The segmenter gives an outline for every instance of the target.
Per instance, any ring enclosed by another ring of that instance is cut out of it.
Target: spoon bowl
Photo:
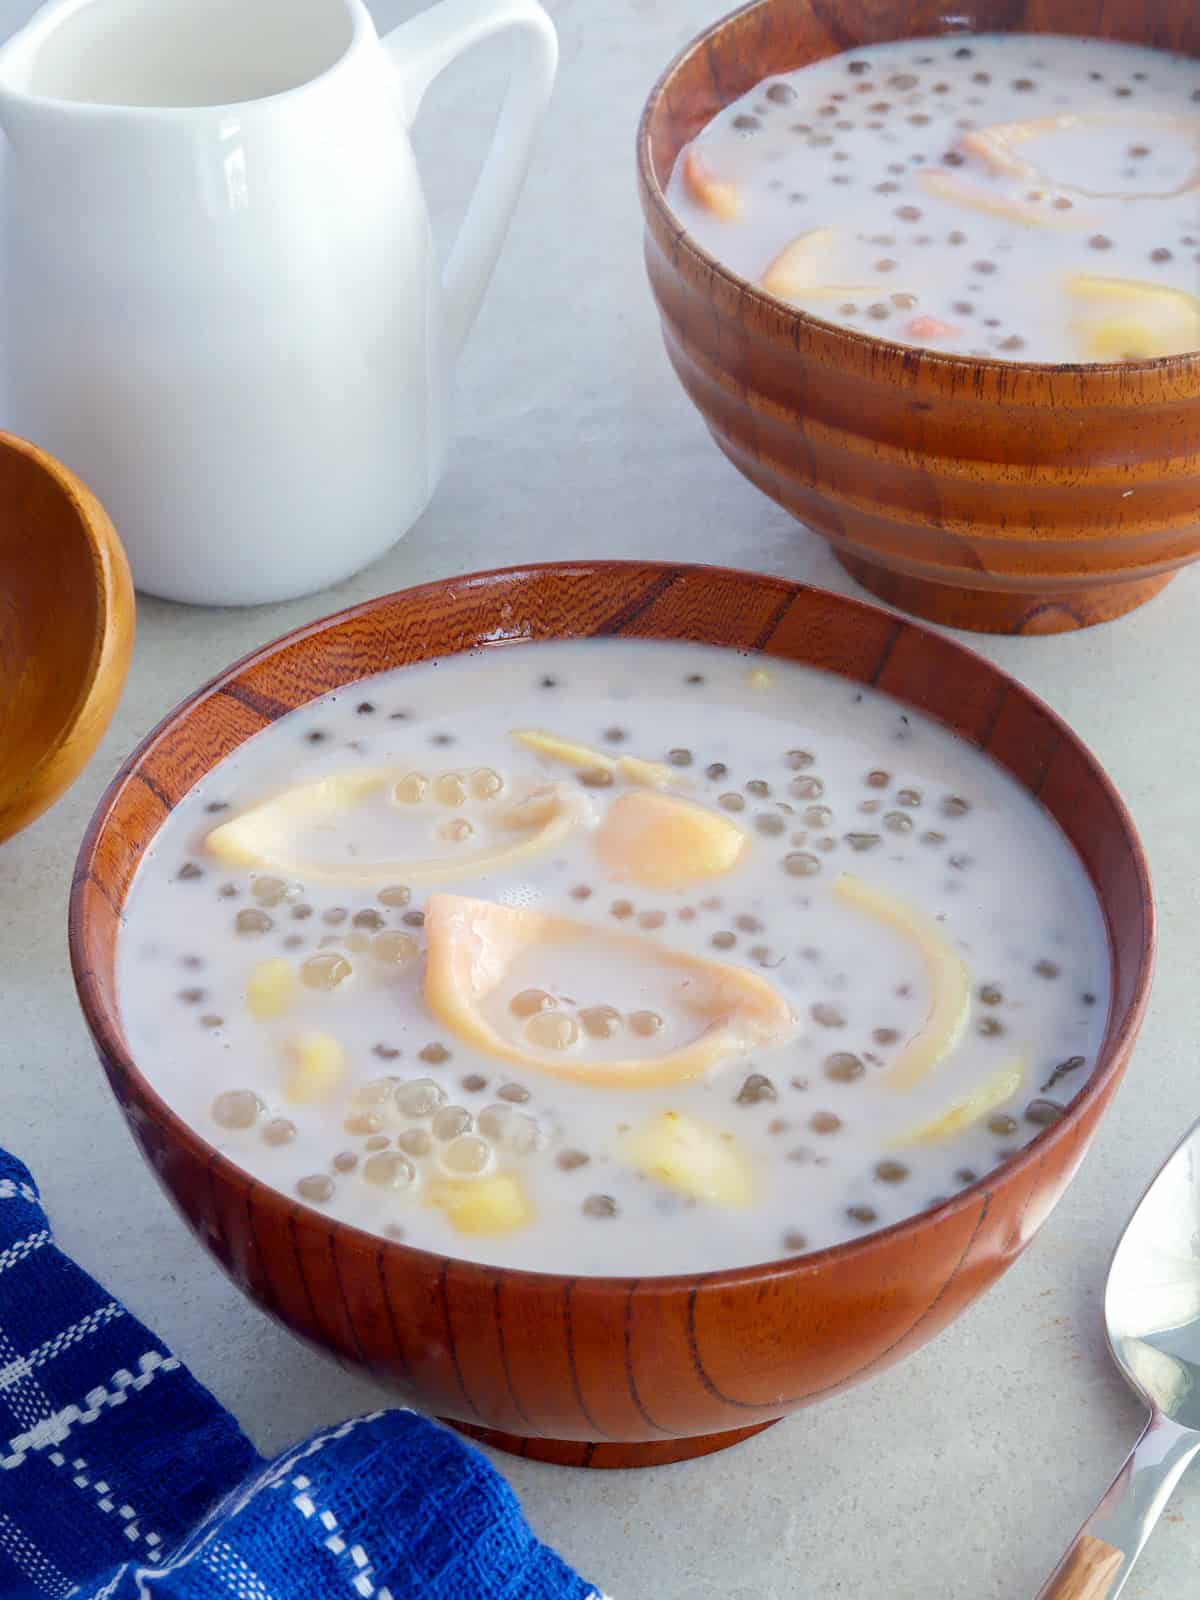
[[[109,723],[125,681],[134,638],[134,598],[126,557],[109,518],[91,492],[63,465],[25,441],[0,432],[0,680],[6,688],[0,698],[0,843],[19,831],[57,800],[89,761]]]
[[[1200,1449],[1200,1122],[1196,1123],[1168,1159],[1143,1196],[1113,1255],[1105,1297],[1106,1330],[1111,1353],[1132,1388],[1144,1399],[1152,1413],[1143,1434],[1108,1491],[1039,1596],[1039,1600],[1115,1600],[1181,1476]]]

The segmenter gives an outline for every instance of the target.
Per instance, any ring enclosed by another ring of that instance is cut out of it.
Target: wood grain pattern
[[[1092,1536],[1082,1535],[1072,1548],[1067,1557],[1041,1594],[1038,1600],[1108,1600],[1124,1560],[1124,1552],[1109,1544]]]
[[[1032,634],[1057,632],[1111,619],[1146,601],[1200,551],[1200,353],[1124,365],[1050,366],[955,357],[911,349],[827,324],[771,298],[725,269],[691,240],[665,202],[664,188],[677,156],[713,115],[763,79],[837,52],[894,39],[948,31],[945,8],[933,0],[878,0],[848,7],[829,0],[760,0],[709,28],[670,65],[648,99],[638,138],[639,185],[646,222],[646,262],[670,360],[721,449],[751,481],[829,541],[856,580],[889,603],[944,624],[984,631]],[[1049,32],[1110,37],[1200,56],[1200,13],[1173,0],[975,0],[964,12],[976,30]]]
[[[134,597],[125,555],[107,515],[85,486],[59,463],[22,440],[0,433],[0,738],[0,843],[19,831],[51,805],[77,777],[104,734],[123,689],[134,639]]]
[[[282,639],[242,661],[174,711],[128,760],[97,810],[80,853],[71,902],[70,947],[78,993],[100,1057],[144,1155],[194,1232],[253,1300],[295,1332],[353,1366],[365,1367],[408,1398],[489,1440],[539,1459],[594,1467],[654,1464],[706,1453],[881,1370],[931,1339],[1003,1272],[1041,1225],[1075,1171],[1118,1084],[1142,1016],[1153,962],[1153,916],[1144,858],[1126,811],[1102,771],[1064,723],[1019,685],[962,647],[871,606],[751,573],[644,563],[576,563],[471,575],[372,601]],[[753,1267],[685,1277],[622,1280],[514,1272],[451,1260],[359,1232],[252,1180],[173,1116],[129,1055],[115,1000],[113,966],[122,904],[147,843],[198,778],[280,712],[384,669],[480,646],[518,648],[539,639],[603,635],[696,640],[808,663],[896,695],[989,752],[1056,817],[1084,861],[1106,908],[1114,961],[1114,999],[1097,1068],[1060,1120],[1004,1166],[933,1212],[832,1250]]]

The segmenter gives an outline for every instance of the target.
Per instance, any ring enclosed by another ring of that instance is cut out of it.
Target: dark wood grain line
[[[626,1297],[623,1333],[623,1358],[628,1389],[636,1409],[648,1426],[663,1434],[675,1436],[674,1431],[659,1424],[647,1411],[639,1391],[633,1368],[632,1310],[634,1299],[640,1287],[641,1280],[636,1279],[631,1282]]]
[[[994,710],[986,725],[978,741],[978,748],[983,751],[988,750],[1009,697],[1009,689],[1007,684],[1003,685]]]
[[[491,1280],[493,1314],[503,1372],[510,1397],[516,1411],[526,1425],[533,1428],[532,1420],[526,1412],[516,1391],[508,1357],[504,1317],[502,1305],[502,1274],[494,1274]]]
[[[376,1253],[376,1274],[380,1285],[392,1338],[392,1348],[402,1370],[404,1381],[412,1384],[413,1378],[412,1369],[401,1333],[390,1290],[385,1265],[388,1249],[387,1244],[381,1244]]]
[[[325,1330],[318,1312],[312,1289],[305,1271],[297,1237],[297,1219],[301,1208],[294,1203],[289,1209],[286,1227],[293,1259],[310,1311],[314,1338],[319,1337],[324,1340]]]
[[[232,682],[222,686],[218,692],[225,697],[233,700],[262,718],[265,722],[270,723],[278,720],[289,713],[294,708],[268,695],[236,682]]]
[[[249,1179],[243,1198],[249,1242],[256,1261],[260,1268],[260,1281],[257,1290],[268,1311],[278,1317],[281,1313],[270,1274],[268,1255],[262,1250],[257,1227],[257,1218],[254,1197],[262,1186],[258,1179]]]
[[[684,576],[684,568],[671,568],[664,572],[651,583],[644,593],[607,616],[595,627],[588,630],[590,636],[609,636],[622,633],[655,605],[660,598]]]
[[[447,1282],[451,1261],[443,1257],[438,1275],[438,1297],[442,1315],[448,1350],[457,1382],[465,1403],[483,1426],[489,1426],[487,1420],[477,1406],[467,1388],[458,1353],[449,1304]]]
[[[229,1253],[228,1239],[223,1226],[217,1197],[215,1168],[222,1159],[217,1151],[213,1148],[206,1163],[205,1172],[209,1194],[209,1207],[211,1224],[216,1236],[220,1241],[223,1253]]]
[[[346,1322],[359,1358],[364,1367],[369,1367],[370,1363],[360,1339],[346,1293],[339,1259],[338,1242],[342,1228],[335,1224],[330,1230],[327,1240],[328,1250]]]
[[[120,920],[121,912],[107,884],[96,875],[95,871],[89,867],[76,873],[72,881],[72,892],[76,891],[89,881],[93,884],[109,906],[115,917]]]
[[[572,1298],[578,1280],[573,1278],[564,1283],[562,1299],[562,1312],[566,1337],[566,1350],[569,1370],[576,1398],[581,1412],[589,1425],[600,1439],[608,1440],[612,1437],[595,1419],[583,1396],[577,1364],[572,1316]]]
[[[161,806],[167,815],[173,810],[173,803],[165,794],[156,780],[143,768],[138,768],[133,776],[153,797]]]
[[[772,614],[753,642],[751,648],[757,651],[764,651],[795,604],[797,596],[793,593],[786,593],[779,602]]]
[[[894,625],[890,634],[881,651],[875,666],[867,681],[873,687],[878,685],[900,638],[907,630],[907,624],[897,621]]]
[[[1039,798],[1047,781],[1055,759],[1063,744],[1062,733],[1056,732],[1054,740],[1044,760],[1042,768],[1036,782],[1032,787],[1030,791],[1035,798]]]

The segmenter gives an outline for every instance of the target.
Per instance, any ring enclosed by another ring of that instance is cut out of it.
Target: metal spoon
[[[1106,1333],[1112,1354],[1132,1388],[1149,1404],[1151,1415],[1144,1431],[1112,1485],[1039,1595],[1038,1600],[1115,1600],[1186,1467],[1200,1450],[1200,1121],[1187,1134],[1145,1192],[1118,1245],[1111,1264],[1105,1298]]]

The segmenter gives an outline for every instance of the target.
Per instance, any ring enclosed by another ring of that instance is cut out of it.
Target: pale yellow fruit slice
[[[1011,1099],[1019,1090],[1025,1077],[1027,1062],[1024,1057],[1000,1069],[973,1090],[953,1101],[947,1109],[934,1118],[912,1127],[892,1142],[899,1147],[937,1143],[949,1138],[978,1122]]]
[[[1016,154],[1016,147],[1042,135],[1076,127],[1080,120],[1075,114],[1060,114],[989,126],[964,132],[959,146],[966,153],[979,159],[995,174],[1016,178],[1032,179],[1038,176],[1037,168]]]
[[[783,299],[793,299],[803,295],[830,278],[839,235],[833,228],[816,228],[796,236],[773,258],[760,279],[762,288]]]
[[[423,996],[432,1014],[459,1039],[495,1059],[603,1087],[655,1086],[697,1077],[721,1061],[787,1038],[795,1031],[795,1018],[785,1002],[764,978],[739,967],[671,951],[642,936],[599,930],[571,920],[464,897],[435,893],[425,902],[426,967]],[[612,1060],[588,1058],[583,1036],[572,1049],[551,1053],[505,1037],[484,1013],[487,1002],[503,987],[507,974],[518,960],[534,949],[594,940],[598,953],[641,965],[655,964],[676,982],[682,1002],[699,1030],[686,1044],[662,1054]]]
[[[971,981],[968,966],[933,921],[898,897],[851,874],[843,873],[834,881],[833,892],[838,899],[887,925],[918,950],[928,970],[933,999],[924,1029],[907,1043],[886,1077],[890,1087],[900,1090],[911,1088],[933,1070],[957,1044],[965,1028],[970,1012]]]
[[[586,771],[597,770],[611,773],[635,784],[659,787],[678,780],[669,766],[626,755],[615,757],[573,740],[543,730],[521,729],[510,733],[514,740],[546,758]]]
[[[997,216],[1033,227],[1074,230],[1092,225],[1093,219],[1080,209],[1058,210],[1047,204],[1031,202],[988,189],[945,169],[923,170],[918,176],[918,183],[928,192],[950,202],[988,215]]]
[[[305,882],[319,881],[352,884],[444,882],[482,874],[520,862],[555,846],[576,826],[592,816],[586,797],[565,785],[550,785],[508,808],[488,813],[495,826],[527,835],[510,843],[445,856],[384,860],[348,859],[325,863],[304,855],[295,842],[296,826],[326,819],[347,818],[358,803],[396,782],[395,771],[377,771],[340,774],[295,787],[247,811],[211,832],[205,840],[207,850],[228,864],[265,870]]]
[[[704,208],[724,220],[734,220],[740,216],[742,208],[741,194],[737,185],[721,178],[714,172],[707,159],[694,144],[684,155],[681,172],[684,189],[691,199]]]
[[[745,1209],[752,1201],[754,1188],[749,1160],[730,1136],[724,1136],[688,1115],[667,1111],[626,1138],[623,1154],[633,1167],[676,1190],[727,1209]]]
[[[473,1235],[494,1235],[513,1232],[532,1221],[533,1211],[520,1179],[516,1174],[502,1173],[475,1180],[436,1180],[427,1189],[426,1198],[429,1203],[442,1209],[457,1232]]]
[[[1186,116],[1148,117],[1141,113],[1094,113],[1083,115],[1061,113],[967,131],[960,140],[960,149],[981,161],[993,174],[1097,199],[1116,198],[1129,200],[1174,198],[1200,185],[1200,163],[1184,181],[1169,190],[1098,190],[1054,179],[1045,168],[1018,155],[1018,148],[1038,137],[1077,129],[1125,127],[1141,137],[1166,132],[1182,133],[1200,151],[1200,117]]]
[[[668,890],[679,889],[727,874],[735,868],[750,844],[749,836],[728,817],[687,800],[649,790],[635,790],[621,796],[611,804],[596,838],[596,850],[611,875],[644,887]]]
[[[1076,313],[1071,326],[1086,355],[1103,360],[1144,359],[1200,351],[1200,298],[1179,289],[1141,281],[1080,274],[1068,279],[1066,286]]]
[[[259,962],[252,971],[247,986],[247,1008],[256,1020],[272,1020],[284,1015],[293,1004],[297,990],[296,980],[291,963],[282,957]]]
[[[344,1051],[340,1043],[330,1035],[312,1031],[289,1041],[287,1046],[288,1068],[285,1089],[288,1098],[295,1104],[316,1104],[330,1097],[343,1080],[346,1068]]]

